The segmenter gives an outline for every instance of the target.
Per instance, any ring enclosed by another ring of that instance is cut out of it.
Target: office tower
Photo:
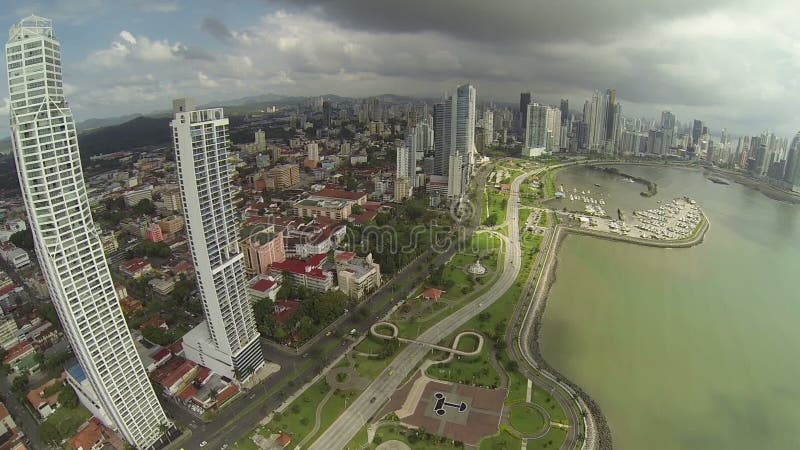
[[[666,130],[675,128],[676,124],[676,118],[674,114],[669,111],[662,111],[660,127],[662,130]]]
[[[112,422],[106,424],[117,430],[132,445],[142,450],[162,445],[162,426],[170,425],[148,379],[123,316],[99,236],[94,225],[84,182],[74,120],[63,92],[60,43],[55,37],[50,20],[30,15],[12,27],[6,48],[9,90],[11,102],[9,106],[11,140],[23,197],[34,239],[36,252],[56,310],[64,328],[64,332],[105,416]]]
[[[568,99],[561,99],[560,102],[561,119],[561,123],[562,125],[566,125],[568,120],[569,114],[569,104]]]
[[[257,152],[263,152],[267,150],[267,146],[266,137],[265,133],[263,129],[258,129],[254,135],[254,145]]]
[[[251,305],[245,290],[242,256],[238,243],[238,227],[230,184],[231,169],[227,161],[228,145],[228,121],[221,108],[195,110],[191,99],[180,99],[173,102],[174,119],[171,123],[174,139],[178,177],[183,198],[186,227],[205,316],[205,320],[185,335],[183,341],[185,356],[189,359],[203,365],[228,378],[245,379],[265,363]]]
[[[474,167],[476,156],[475,141],[474,143],[476,110],[476,89],[470,85],[462,85],[457,88],[455,95],[447,95],[442,103],[434,105],[434,130],[435,174],[448,177],[461,183],[461,187],[447,187],[452,192],[459,192],[459,194],[450,197],[460,197],[465,191]],[[454,161],[460,161],[462,174],[457,177],[450,177],[451,171],[450,164]],[[459,157],[454,160],[454,155]]]
[[[648,132],[647,145],[647,153],[654,155],[662,155],[666,154],[666,144],[665,135],[663,130],[649,130]]]
[[[519,110],[520,122],[520,129],[524,131],[527,125],[527,115],[528,107],[532,102],[532,96],[531,92],[524,92],[520,94]]]
[[[739,168],[743,169],[747,169],[747,161],[749,156],[750,150],[750,142],[751,144],[750,136],[744,136],[740,137],[737,145],[738,163]]]
[[[703,133],[703,125],[701,120],[694,119],[692,123],[691,134],[693,144],[697,144],[700,140]]]
[[[411,149],[412,153],[417,161],[421,161],[426,156],[433,154],[434,150],[434,130],[430,123],[426,120],[420,122],[410,130],[407,140],[407,144]]]
[[[784,181],[788,184],[789,188],[794,191],[800,191],[800,132],[798,132],[793,139],[789,148],[788,153],[784,177]]]
[[[462,167],[464,164],[463,155],[459,153],[452,153],[449,158],[448,170],[448,175],[447,194],[448,198],[455,199],[460,198],[464,193],[461,188],[463,184],[463,179],[462,181],[463,173]]]
[[[525,129],[525,144],[524,146],[525,156],[539,156],[547,150],[547,106],[535,103],[528,105],[526,114],[527,122]]]
[[[322,102],[323,122],[323,127],[330,127],[332,122],[332,108],[330,100],[325,100]]]
[[[597,91],[595,91],[590,102],[588,104],[588,110],[585,106],[585,120],[588,125],[588,149],[591,151],[601,151],[603,147],[605,139],[606,115],[606,103],[602,95]]]
[[[605,121],[605,135],[604,139],[611,142],[614,138],[615,129],[614,116],[614,112],[617,105],[616,94],[616,89],[608,89],[604,98],[606,114]]]

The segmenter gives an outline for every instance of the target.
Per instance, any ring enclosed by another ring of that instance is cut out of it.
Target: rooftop
[[[354,201],[359,200],[366,197],[366,193],[362,192],[358,192],[336,189],[326,188],[316,193],[312,194],[312,197],[319,197],[326,198],[347,200]]]

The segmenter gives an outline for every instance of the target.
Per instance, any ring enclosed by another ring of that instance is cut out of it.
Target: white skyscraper
[[[307,154],[307,159],[313,161],[320,161],[319,151],[319,147],[318,143],[314,142],[309,142],[311,143],[306,144]]]
[[[60,45],[54,35],[51,20],[30,15],[11,28],[6,49],[10,102],[10,124],[12,143],[23,197],[35,242],[36,253],[65,333],[105,415],[113,422],[106,425],[117,429],[130,444],[140,449],[149,449],[161,444],[162,426],[170,423],[161,408],[135,348],[116,296],[114,285],[91,214],[82,171],[74,119],[63,92]]]
[[[175,115],[171,125],[173,131],[178,175],[183,201],[187,232],[206,320],[184,336],[183,347],[187,358],[230,378],[245,379],[265,363],[252,309],[245,289],[242,255],[238,244],[238,230],[230,185],[231,169],[227,161],[228,145],[228,121],[221,108],[195,110],[191,99],[180,99],[173,102]]]
[[[396,178],[405,178],[411,181],[415,178],[416,170],[416,160],[410,148],[406,146],[399,146],[396,150]]]

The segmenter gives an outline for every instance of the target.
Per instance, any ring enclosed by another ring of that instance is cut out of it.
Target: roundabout
[[[514,404],[509,407],[510,411],[510,424],[512,428],[524,438],[531,439],[536,439],[545,435],[550,429],[550,417],[546,410],[539,405],[532,403],[523,402]]]

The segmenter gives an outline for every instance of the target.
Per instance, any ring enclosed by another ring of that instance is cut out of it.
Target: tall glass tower
[[[65,332],[76,356],[96,394],[98,403],[112,423],[106,424],[118,430],[129,443],[140,450],[159,446],[164,426],[169,424],[148,379],[123,316],[104,254],[91,214],[82,172],[77,136],[72,114],[63,94],[60,46],[54,35],[51,20],[30,15],[10,29],[6,50],[10,101],[10,126],[12,142],[22,193],[35,243],[36,253]]]
[[[195,109],[191,99],[180,99],[173,102],[175,115],[171,125],[173,132],[177,166],[188,235],[206,320],[184,336],[183,346],[186,357],[228,377],[244,380],[265,364],[252,308],[245,290],[243,259],[238,243],[238,227],[230,184],[231,170],[228,160],[228,121],[221,108]]]

